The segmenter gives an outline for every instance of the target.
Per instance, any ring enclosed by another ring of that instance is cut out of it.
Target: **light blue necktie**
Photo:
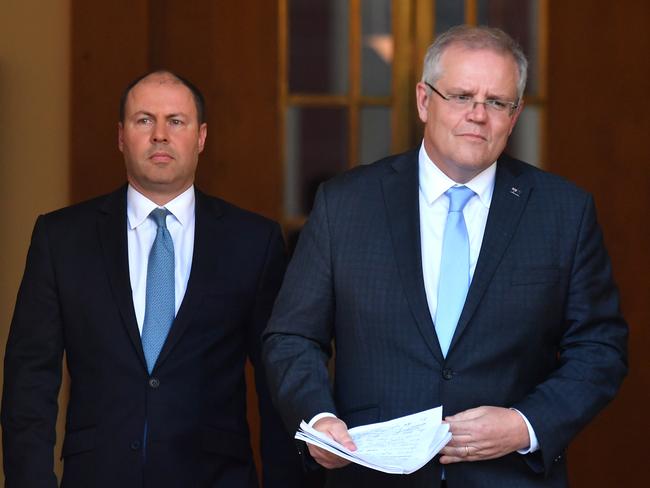
[[[145,315],[142,333],[142,344],[149,372],[151,374],[175,316],[174,249],[172,238],[166,226],[166,217],[170,212],[165,209],[157,208],[152,211],[150,217],[157,223],[157,232],[148,259],[146,290]]]
[[[469,240],[463,212],[464,207],[475,193],[470,189],[464,186],[450,188],[446,193],[450,201],[448,214],[444,232],[438,289],[438,298],[435,322],[435,328],[443,355],[446,357],[455,330],[464,305],[470,282],[469,263]]]

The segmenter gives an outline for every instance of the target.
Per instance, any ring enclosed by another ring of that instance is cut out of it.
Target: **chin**
[[[495,161],[484,158],[459,158],[457,163],[457,167],[462,170],[472,171],[481,170],[487,168]]]

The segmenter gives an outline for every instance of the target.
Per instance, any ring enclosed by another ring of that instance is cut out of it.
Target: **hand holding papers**
[[[448,424],[442,424],[442,406],[384,422],[361,426],[350,429],[349,433],[357,447],[357,451],[351,451],[322,433],[312,428],[303,421],[300,426],[300,430],[295,434],[295,438],[317,446],[355,463],[383,472],[397,474],[409,474],[419,469],[432,459],[451,439]]]

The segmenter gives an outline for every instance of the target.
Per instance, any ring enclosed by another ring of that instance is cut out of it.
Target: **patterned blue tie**
[[[166,226],[166,216],[170,213],[165,209],[157,208],[151,212],[150,217],[157,223],[157,232],[148,259],[146,290],[145,315],[142,333],[142,344],[149,372],[151,374],[175,316],[174,249],[172,238]]]
[[[446,193],[450,201],[449,210],[444,232],[438,289],[438,298],[435,322],[435,328],[443,355],[446,357],[457,324],[464,305],[470,282],[469,263],[469,240],[463,212],[464,207],[475,193],[470,189],[464,186],[450,188]]]

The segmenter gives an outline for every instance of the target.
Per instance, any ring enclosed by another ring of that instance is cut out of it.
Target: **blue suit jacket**
[[[483,405],[515,407],[529,419],[539,439],[541,451],[525,456],[514,453],[492,461],[454,464],[445,468],[449,487],[496,486],[503,487],[566,486],[565,449],[570,441],[615,394],[625,374],[627,328],[619,312],[619,302],[591,197],[562,179],[505,156],[498,160],[494,192],[475,274],[447,358],[443,358],[428,309],[422,275],[418,202],[418,165],[417,150],[354,169],[322,185],[309,220],[302,233],[264,337],[264,358],[269,374],[272,393],[289,429],[295,431],[300,421],[323,411],[334,412],[351,427],[398,417],[443,404],[445,416]],[[354,465],[327,473],[331,486],[437,486],[441,478],[441,467],[436,458],[420,471],[408,476],[387,475]],[[327,366],[332,337],[336,347],[334,383],[331,389]]]
[[[64,350],[71,379],[64,446],[64,487],[257,487],[246,416],[245,362],[248,356],[255,366],[261,418],[265,486],[299,486],[300,464],[292,443],[271,405],[260,362],[260,335],[267,321],[285,269],[284,245],[277,224],[196,191],[194,254],[186,294],[152,374],[148,374],[135,315],[129,278],[125,187],[114,193],[37,218],[6,350],[2,418],[6,486],[24,488],[57,486],[52,469],[56,400],[61,380],[61,366]],[[142,443],[145,418],[148,426],[148,442],[145,461]]]

